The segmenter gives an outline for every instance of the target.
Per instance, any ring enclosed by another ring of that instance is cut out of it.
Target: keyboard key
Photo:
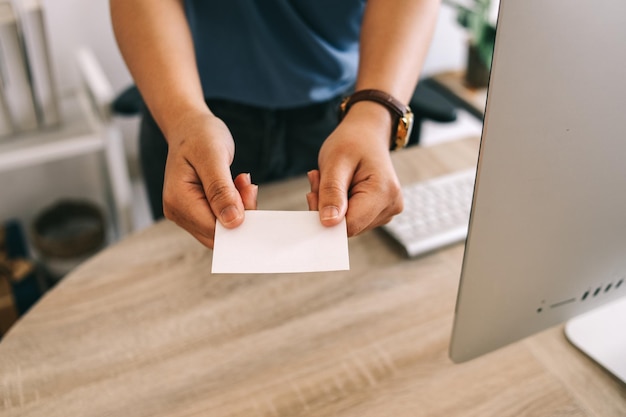
[[[451,244],[463,241],[467,236],[476,170],[470,169],[407,185],[402,188],[405,207],[403,212],[393,218],[391,222],[381,227],[402,246],[409,257],[415,257]]]

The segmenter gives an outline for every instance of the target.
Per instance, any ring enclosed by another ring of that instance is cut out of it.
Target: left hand
[[[319,210],[321,223],[326,226],[332,226],[338,224],[346,216],[348,236],[354,236],[389,222],[393,216],[401,212],[403,208],[403,203],[400,185],[389,155],[389,140],[391,129],[391,118],[387,110],[376,103],[356,103],[337,128],[325,141],[320,150],[318,162],[320,171],[314,170],[308,173],[312,191],[307,194],[307,202],[310,210]]]

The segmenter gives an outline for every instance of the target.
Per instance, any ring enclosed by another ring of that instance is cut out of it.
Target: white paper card
[[[282,273],[349,270],[348,240],[345,219],[338,226],[326,227],[320,223],[318,211],[269,211],[253,210],[246,211],[244,223],[235,229],[226,229],[218,222],[215,233],[212,267],[212,273]]]

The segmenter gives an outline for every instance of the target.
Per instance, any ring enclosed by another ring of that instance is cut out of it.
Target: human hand
[[[244,210],[256,209],[258,187],[251,183],[250,174],[239,174],[233,182],[230,170],[234,155],[234,142],[229,130],[221,120],[209,114],[190,116],[179,122],[176,129],[169,133],[168,140],[169,147],[165,171],[163,194],[163,207],[165,216],[186,230],[207,247],[213,248],[216,220],[228,228],[238,227],[244,220]]]
[[[401,189],[389,155],[389,143],[390,121],[383,121],[367,115],[366,106],[361,106],[357,113],[357,102],[342,122],[323,144],[319,156],[319,170],[314,170],[308,173],[311,190],[307,195],[309,210],[319,210],[321,223],[327,226],[336,225],[346,216],[348,236],[353,236],[389,222],[393,216],[401,212],[403,207]],[[384,114],[385,118],[390,118],[388,114]]]

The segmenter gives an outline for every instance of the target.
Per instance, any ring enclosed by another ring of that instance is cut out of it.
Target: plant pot
[[[468,48],[467,69],[466,67],[465,81],[468,86],[474,88],[485,88],[488,86],[490,70],[484,63],[480,56],[478,49],[474,44],[470,43]]]

